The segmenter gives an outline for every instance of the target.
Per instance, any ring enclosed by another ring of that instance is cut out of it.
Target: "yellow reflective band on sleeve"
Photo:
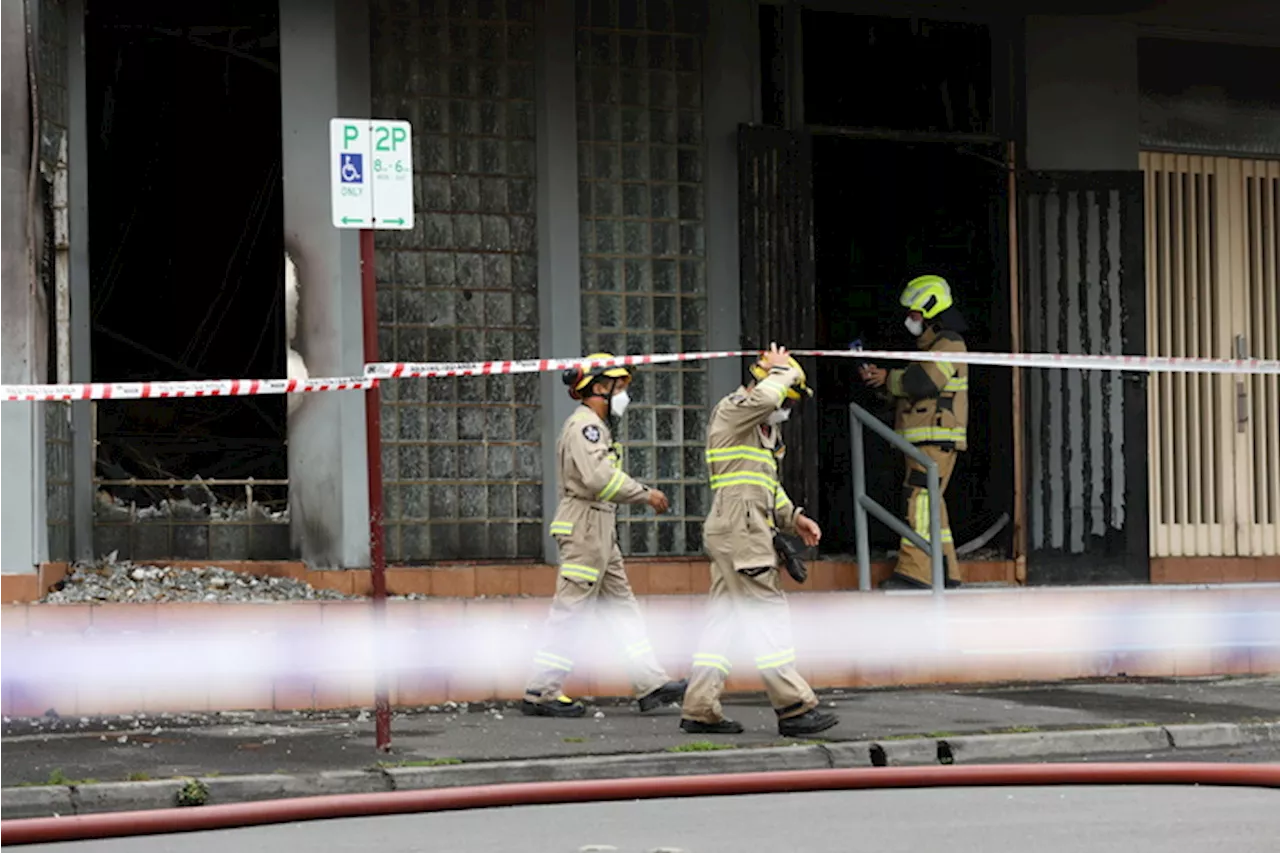
[[[760,656],[756,658],[756,665],[759,670],[775,669],[795,663],[797,659],[795,648],[791,648],[777,652]]]
[[[571,536],[574,528],[573,522],[567,521],[553,521],[550,525],[550,533],[554,536],[558,535],[567,536]]]
[[[888,374],[886,386],[890,394],[898,397],[905,396],[902,386],[903,371],[899,370],[891,370]]]
[[[944,427],[930,426],[898,430],[898,434],[913,444],[933,442],[959,442],[967,440],[967,429],[963,427],[948,428]]]
[[[626,651],[629,657],[636,659],[651,654],[653,650],[651,643],[647,640],[632,643],[626,646]]]
[[[762,472],[741,471],[722,474],[718,474],[710,476],[710,485],[713,490],[738,485],[758,485],[771,490],[778,487],[778,481],[773,477]]]
[[[567,672],[571,672],[573,668],[573,660],[545,651],[540,651],[534,655],[534,664],[549,668]]]
[[[602,500],[608,501],[618,494],[625,479],[625,475],[622,471],[616,470],[607,485],[601,491],[598,496]]]
[[[939,371],[949,378],[955,376],[957,369],[953,363],[940,361],[934,363]]]
[[[759,462],[767,465],[772,469],[776,469],[777,465],[773,452],[764,448],[741,445],[722,448],[708,449],[705,454],[706,461],[710,463],[725,462],[741,460]]]
[[[943,393],[951,392],[968,391],[968,378],[964,376],[952,376],[948,380],[943,389]]]
[[[562,563],[560,574],[566,577],[590,582],[594,582],[598,580],[601,574],[599,569],[584,565],[572,563]]]
[[[788,388],[777,382],[770,379],[766,379],[758,383],[756,387],[764,389],[776,393],[780,404],[785,400]]]
[[[731,672],[731,664],[728,658],[722,655],[698,652],[693,655],[693,666],[698,667],[704,667],[716,669],[727,675]]]
[[[775,496],[775,502],[774,500],[775,509],[779,509],[790,505],[792,502],[788,495],[783,490],[779,489]]]

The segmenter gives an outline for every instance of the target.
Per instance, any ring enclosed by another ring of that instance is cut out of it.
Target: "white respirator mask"
[[[618,392],[610,397],[610,413],[615,417],[621,418],[625,412],[630,402],[629,392],[624,389]]]
[[[783,408],[770,413],[767,422],[771,425],[779,425],[787,421],[791,414],[790,408]]]
[[[919,320],[909,316],[903,323],[911,335],[915,337],[920,337],[924,331],[924,325],[923,320]]]

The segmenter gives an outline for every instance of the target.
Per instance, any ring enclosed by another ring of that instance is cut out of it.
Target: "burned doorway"
[[[1007,34],[995,38],[985,22],[813,10],[797,5],[760,4],[762,119],[799,139],[810,139],[812,207],[814,342],[818,347],[842,349],[858,338],[867,347],[914,349],[897,302],[903,284],[915,275],[934,271],[949,278],[969,327],[966,337],[971,349],[1006,350],[1011,346],[1007,147],[1000,132],[1009,132],[1010,93],[997,94],[995,54],[1007,51]],[[971,373],[969,442],[948,492],[957,543],[964,544],[1014,513],[1012,378],[1008,369],[975,368]],[[857,380],[851,361],[825,358],[815,367],[819,395],[818,486],[826,552],[849,553],[854,547],[848,403],[856,401],[889,417],[888,408]],[[901,501],[902,458],[869,437],[868,491],[884,506],[897,506]],[[1007,558],[1013,543],[1011,522],[981,552],[967,557]],[[881,554],[897,548],[897,535],[874,523],[872,547]]]
[[[245,0],[87,0],[85,16],[91,288],[92,370],[94,382],[276,377],[285,375],[279,35],[278,6]],[[121,558],[258,558],[287,556],[285,402],[280,396],[103,402],[96,404],[95,553],[116,552]],[[189,482],[198,477],[227,483],[221,487]]]
[[[829,135],[814,139],[814,209],[819,348],[844,349],[857,339],[867,348],[913,350],[916,343],[903,326],[904,314],[897,301],[904,284],[917,274],[934,273],[947,277],[969,329],[964,334],[970,350],[1007,351],[1010,345],[1005,180],[999,146],[852,139]],[[1014,508],[1011,377],[1007,369],[975,367],[970,370],[969,450],[961,457],[947,494],[957,544],[974,540]],[[836,552],[854,550],[848,406],[853,401],[890,419],[890,407],[858,380],[851,360],[825,359],[817,364],[821,401],[822,492],[828,524],[824,538]],[[869,494],[888,508],[899,505],[903,458],[872,436],[867,446]],[[873,524],[871,545],[880,552],[897,549],[897,536],[882,525]],[[989,557],[1004,560],[1010,542],[1008,525],[989,545]]]

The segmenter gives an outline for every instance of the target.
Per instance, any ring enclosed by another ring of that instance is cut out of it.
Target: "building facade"
[[[903,345],[895,291],[913,272],[938,269],[954,281],[973,350],[1278,357],[1280,95],[1245,69],[1277,66],[1280,22],[1266,3],[1126,3],[1040,2],[1016,18],[977,3],[760,3],[753,0],[281,0],[274,18],[229,1],[187,11],[186,30],[140,3],[127,26],[90,0],[31,3],[38,145],[5,142],[5,210],[48,210],[38,253],[5,216],[4,382],[106,381],[96,325],[119,273],[100,266],[127,239],[91,219],[115,194],[94,184],[128,112],[127,58],[159,28],[178,29],[223,65],[228,114],[279,115],[278,138],[264,131],[257,245],[264,256],[287,249],[298,266],[300,319],[294,342],[311,376],[357,375],[363,365],[359,237],[329,224],[328,119],[370,115],[413,122],[416,228],[376,235],[378,355],[385,361],[444,361],[734,349],[779,341],[792,346]],[[1280,558],[1280,392],[1274,377],[1222,378],[975,369],[971,447],[951,489],[958,540],[1010,519],[989,545],[1000,559],[1019,560],[1029,582],[1148,581],[1155,558]],[[369,565],[363,397],[333,392],[259,415],[280,422],[278,488],[287,489],[287,517],[225,528],[174,500],[162,514],[119,507],[147,470],[111,453],[93,404],[5,404],[4,572],[25,572],[48,560],[95,557],[220,559],[299,557],[322,569]],[[380,419],[387,559],[396,563],[543,560],[554,553],[544,524],[555,502],[553,438],[570,405],[556,375],[384,382]],[[698,556],[707,505],[703,444],[709,407],[742,380],[742,364],[714,360],[638,371],[622,436],[629,470],[671,496],[670,514],[622,509],[619,540],[630,556]],[[846,363],[811,365],[822,402],[792,429],[787,485],[824,522],[833,551],[852,549],[847,405],[867,402]],[[23,75],[6,49],[5,127],[24,124]],[[872,448],[871,492],[892,504],[900,475],[891,456]],[[255,309],[206,295],[202,310],[242,321]],[[4,45],[23,44],[21,7],[5,5]],[[212,367],[183,353],[169,366],[197,379]],[[66,182],[67,236],[57,240],[58,176]],[[200,461],[168,478],[219,477],[213,462]],[[192,204],[225,205],[214,177]],[[125,437],[142,422],[126,412],[108,428]],[[231,79],[249,61],[260,75],[237,90]],[[252,255],[244,229],[226,257]],[[126,270],[171,275],[145,259]],[[266,276],[250,285],[270,294],[280,281]]]

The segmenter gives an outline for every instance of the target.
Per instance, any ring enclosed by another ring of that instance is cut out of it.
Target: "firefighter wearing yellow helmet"
[[[624,366],[593,365],[568,369],[561,375],[571,398],[581,403],[564,423],[556,448],[560,499],[550,531],[559,548],[559,574],[542,645],[534,656],[534,672],[526,687],[521,713],[532,716],[582,717],[587,707],[563,694],[563,683],[574,668],[575,639],[589,608],[599,600],[600,612],[625,653],[631,682],[642,713],[682,700],[687,682],[671,680],[654,655],[636,599],[631,589],[617,540],[616,511],[617,504],[649,504],[659,515],[668,509],[668,499],[661,491],[638,482],[621,469],[621,447],[613,441],[612,424],[622,417],[629,403],[630,371]],[[613,359],[609,353],[596,353],[585,357],[592,361]]]
[[[938,465],[941,492],[945,494],[958,454],[967,448],[968,393],[968,368],[966,364],[942,361],[920,361],[901,369],[886,370],[869,363],[862,368],[862,378],[868,385],[884,388],[894,398],[896,409],[895,430],[920,449]],[[965,352],[964,322],[955,308],[950,285],[939,275],[923,275],[908,282],[899,300],[907,312],[904,325],[916,337],[919,350],[938,352]],[[928,542],[930,512],[926,473],[920,464],[908,457],[906,480],[906,523]],[[929,556],[905,538],[901,539],[895,574],[882,585],[886,588],[918,588],[932,585]],[[945,500],[941,500],[940,513],[947,587],[959,586],[959,568]]]
[[[680,729],[691,734],[734,734],[744,732],[742,724],[724,717],[720,697],[731,666],[730,651],[737,637],[749,644],[778,720],[778,732],[785,736],[808,736],[837,725],[836,716],[818,711],[815,693],[798,671],[788,608],[780,585],[774,531],[800,536],[807,546],[817,545],[822,530],[789,497],[779,481],[778,468],[785,448],[779,430],[799,402],[812,395],[801,366],[776,344],[750,367],[750,382],[720,401],[713,410],[708,427],[706,456],[714,498],[704,525],[704,542],[712,564],[707,623],[695,651],[691,676],[683,705]]]

